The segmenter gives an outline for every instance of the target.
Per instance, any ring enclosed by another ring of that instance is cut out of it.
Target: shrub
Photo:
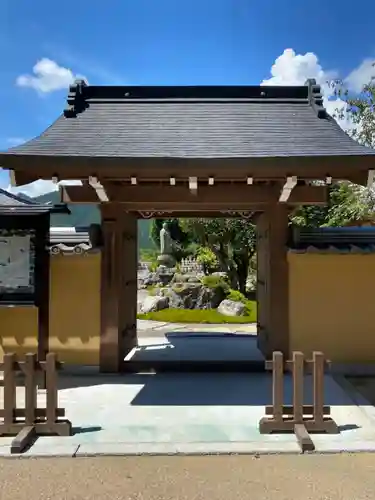
[[[230,289],[229,285],[226,281],[222,276],[213,275],[209,275],[207,276],[203,276],[201,280],[202,284],[208,288],[221,288],[224,294],[226,295],[228,294]]]
[[[214,272],[218,269],[218,261],[216,256],[213,251],[209,248],[205,247],[200,247],[197,249],[196,256],[197,262],[201,264],[206,274]]]
[[[230,300],[238,302],[242,302],[245,306],[245,314],[247,315],[251,315],[253,311],[253,310],[257,309],[255,307],[255,303],[252,301],[246,298],[240,291],[232,289],[230,289],[228,294],[226,298]]]
[[[228,295],[227,294],[227,299],[234,301],[245,303],[247,299],[246,298],[240,291],[232,289],[230,289]]]

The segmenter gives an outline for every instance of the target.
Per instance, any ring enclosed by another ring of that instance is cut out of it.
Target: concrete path
[[[66,409],[66,415],[76,428],[72,437],[40,437],[24,456],[71,456],[162,454],[229,454],[300,453],[295,436],[290,434],[272,435],[261,435],[258,430],[258,422],[264,415],[264,407],[271,402],[271,376],[267,374],[166,374],[153,375],[95,376],[62,376],[60,381],[59,404]],[[362,398],[356,406],[352,400],[330,376],[325,376],[325,403],[331,405],[332,416],[340,428],[340,435],[317,435],[313,437],[318,452],[375,451],[375,410]],[[3,437],[0,441],[0,456],[9,457],[11,438]],[[292,404],[292,379],[287,376],[285,384],[285,404]],[[39,405],[45,405],[44,391],[39,392]],[[306,394],[306,404],[312,401],[311,389]],[[19,406],[23,404],[21,387],[19,389]],[[305,386],[310,389],[311,380],[308,376]]]
[[[184,334],[193,333],[211,333],[220,334],[227,333],[256,335],[257,329],[256,323],[246,324],[196,324],[170,323],[146,320],[137,320],[137,329],[139,337],[160,337],[168,333],[186,333]]]
[[[58,456],[74,457],[99,455],[196,454],[258,454],[276,453],[280,454],[299,453],[300,449],[294,434],[260,435],[257,422],[264,416],[264,407],[271,402],[271,373],[223,373],[191,374],[175,373],[108,376],[82,373],[73,375],[64,372],[60,377],[59,405],[66,409],[66,416],[74,425],[74,435],[69,437],[40,437],[23,456],[27,457]],[[232,360],[263,359],[256,346],[256,325],[178,325],[145,321],[140,321],[137,326],[142,333],[139,337],[139,347],[132,353],[133,357],[172,359]],[[375,451],[375,409],[360,394],[350,395],[328,374],[325,378],[325,404],[331,405],[331,414],[341,430],[339,435],[313,435],[317,452],[325,453],[368,451]],[[284,387],[285,404],[292,404],[292,382],[290,376],[286,376]],[[0,441],[0,456],[9,457],[12,438],[2,437]],[[306,377],[306,405],[312,402],[311,377]],[[24,405],[24,390],[20,386],[17,390],[18,406]],[[38,398],[39,406],[45,406],[45,391],[39,391]],[[0,386],[0,404],[3,394]]]

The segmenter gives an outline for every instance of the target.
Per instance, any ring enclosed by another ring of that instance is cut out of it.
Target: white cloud
[[[37,180],[37,181],[21,186],[13,187],[9,185],[7,189],[10,192],[14,194],[23,193],[30,197],[35,197],[55,191],[59,188],[59,185],[82,185],[81,181],[77,180],[70,180],[62,181],[56,184],[51,181],[45,180]]]
[[[53,60],[47,58],[43,58],[34,65],[32,72],[34,74],[24,74],[19,76],[16,80],[16,85],[20,87],[29,87],[41,93],[48,93],[67,88],[78,76],[73,73],[70,69],[60,66]]]
[[[336,118],[336,120],[343,129],[347,131],[353,128],[353,124],[345,113],[347,105],[344,100],[332,98],[332,88],[326,83],[338,78],[337,71],[323,69],[316,54],[310,52],[303,54],[298,54],[292,49],[286,49],[275,61],[271,68],[271,77],[262,81],[260,85],[304,85],[307,79],[314,78],[321,86],[324,97],[324,105],[330,115],[336,115],[336,109],[344,110],[344,119]],[[344,81],[352,90],[361,89],[363,84],[369,82],[370,72],[370,64],[369,60],[365,60],[362,64],[347,77]],[[361,80],[362,85],[358,85]]]
[[[347,76],[344,80],[349,89],[353,91],[358,93],[362,90],[364,85],[368,84],[375,75],[375,59],[365,59],[362,63]]]
[[[327,80],[332,79],[337,75],[337,71],[324,71],[322,67],[319,63],[318,58],[314,53],[308,52],[305,54],[296,54],[293,49],[285,49],[283,53],[275,61],[271,68],[271,73],[272,77],[262,81],[261,85],[304,85],[308,78],[315,78],[317,82],[322,85],[326,83]]]
[[[9,185],[7,190],[12,193],[15,194],[23,193],[30,197],[34,197],[38,196],[57,190],[57,185],[51,181],[41,180],[36,181],[22,186],[13,187]]]

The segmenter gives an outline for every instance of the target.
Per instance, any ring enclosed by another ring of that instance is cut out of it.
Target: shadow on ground
[[[262,354],[258,349],[256,336],[247,334],[229,333],[220,333],[196,332],[198,331],[180,333],[172,331],[165,333],[165,341],[162,339],[153,341],[141,340],[139,345],[126,359],[135,362],[151,362],[155,361],[174,362],[182,361],[197,362],[207,362],[222,361],[231,362],[256,361],[263,362],[264,358]]]
[[[59,383],[59,389],[79,389],[85,387],[97,387],[105,392],[109,387],[118,386],[116,396],[128,401],[130,406],[263,406],[270,405],[272,401],[272,375],[268,373],[241,374],[233,373],[209,373],[205,374],[197,373],[158,373],[154,374],[96,375],[87,376],[71,375],[61,375]],[[343,390],[328,374],[325,378],[325,391],[324,404],[334,406],[351,406],[356,405]],[[291,405],[293,390],[291,376],[286,374],[284,382],[284,404]],[[304,404],[312,404],[313,400],[312,389],[312,376],[305,376]]]

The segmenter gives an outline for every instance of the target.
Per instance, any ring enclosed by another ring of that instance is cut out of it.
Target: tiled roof
[[[316,253],[325,254],[329,253],[340,254],[352,254],[375,253],[375,227],[358,227],[352,226],[350,227],[305,228],[293,227],[289,249],[292,253]]]
[[[363,146],[350,138],[324,110],[319,86],[310,80],[305,86],[293,87],[243,86],[229,87],[127,87],[89,86],[78,80],[70,89],[65,111],[54,123],[37,138],[9,150],[5,154],[16,155],[142,158],[241,158],[375,155],[375,150]]]
[[[38,205],[40,205],[31,199],[27,199],[26,197],[16,195],[5,190],[0,188],[0,206],[12,207],[17,206],[19,207],[24,206],[28,207]]]
[[[50,233],[49,250],[52,255],[62,254],[67,255],[74,255],[86,253],[95,250],[90,242],[89,231],[78,231],[73,228],[51,228]]]
[[[375,245],[371,244],[355,245],[308,245],[303,247],[297,248],[289,248],[290,253],[306,254],[304,253],[333,254],[362,254],[375,253]]]
[[[39,203],[32,199],[24,195],[16,195],[0,188],[0,215],[22,215],[35,214],[49,212],[53,214],[69,214],[69,209],[65,204],[57,203],[58,204],[44,203]]]

